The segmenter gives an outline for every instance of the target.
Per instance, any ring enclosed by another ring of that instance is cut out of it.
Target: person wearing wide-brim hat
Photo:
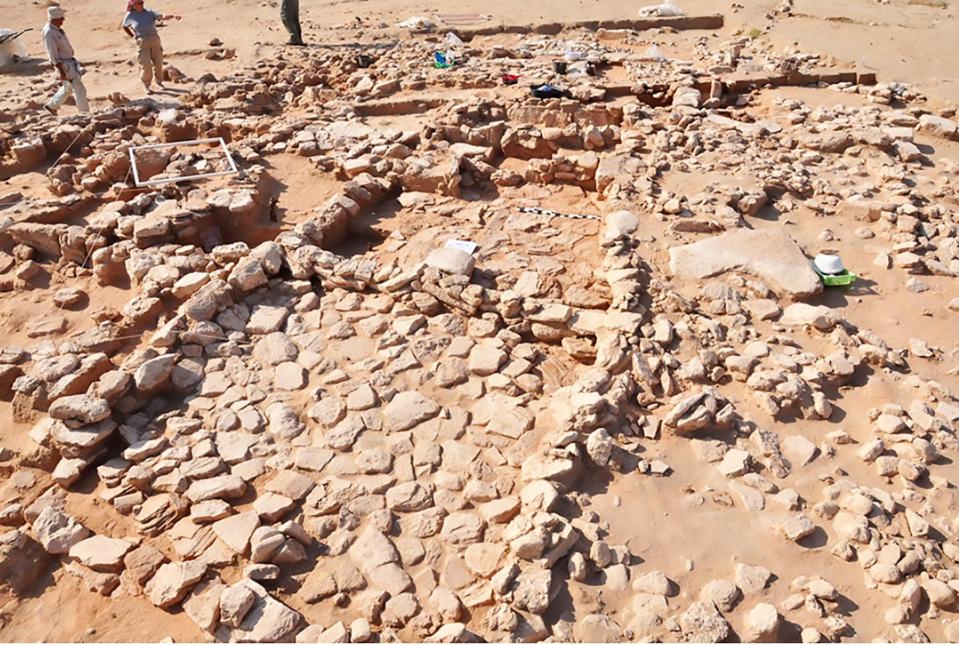
[[[180,21],[180,16],[174,15],[163,15],[151,10],[145,9],[143,0],[128,0],[127,11],[121,24],[122,29],[138,43],[138,60],[141,72],[141,78],[144,88],[149,94],[152,90],[151,84],[155,76],[158,87],[163,88],[163,55],[162,44],[156,26],[157,21],[175,19]]]
[[[87,100],[86,89],[82,81],[83,70],[75,57],[75,53],[63,28],[63,24],[65,20],[65,12],[60,6],[52,6],[48,8],[48,21],[42,32],[42,37],[51,63],[57,71],[61,84],[55,95],[43,107],[52,114],[56,114],[60,107],[64,104],[71,94],[75,97],[75,101],[79,112],[84,113],[89,112],[89,105]]]

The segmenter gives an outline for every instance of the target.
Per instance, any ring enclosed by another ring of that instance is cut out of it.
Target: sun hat
[[[814,259],[814,264],[817,270],[822,273],[828,275],[836,275],[844,272],[845,268],[840,257],[834,254],[820,253]]]
[[[50,6],[47,11],[49,20],[53,20],[63,18],[65,17],[65,11],[61,7],[57,6]]]

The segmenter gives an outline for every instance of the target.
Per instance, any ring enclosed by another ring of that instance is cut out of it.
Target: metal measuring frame
[[[161,184],[223,176],[240,173],[223,137],[200,139],[138,146],[134,146],[129,149],[129,153],[135,186],[139,187],[161,185]],[[170,148],[180,146],[207,144],[218,142],[230,166],[230,170],[186,176],[141,181],[136,163],[135,152],[140,150]]]

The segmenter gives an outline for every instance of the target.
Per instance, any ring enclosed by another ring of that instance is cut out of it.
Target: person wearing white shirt
[[[86,90],[82,80],[83,71],[75,57],[75,53],[63,28],[65,13],[63,9],[58,6],[50,6],[48,10],[48,22],[41,33],[50,61],[58,73],[61,84],[57,92],[44,106],[47,111],[55,115],[72,93],[75,98],[76,106],[80,113],[89,113],[89,107]]]

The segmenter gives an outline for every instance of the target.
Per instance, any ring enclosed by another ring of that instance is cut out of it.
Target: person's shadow
[[[29,57],[17,57],[12,61],[4,65],[0,66],[0,75],[27,76],[34,76],[50,70],[49,64],[45,59]]]

